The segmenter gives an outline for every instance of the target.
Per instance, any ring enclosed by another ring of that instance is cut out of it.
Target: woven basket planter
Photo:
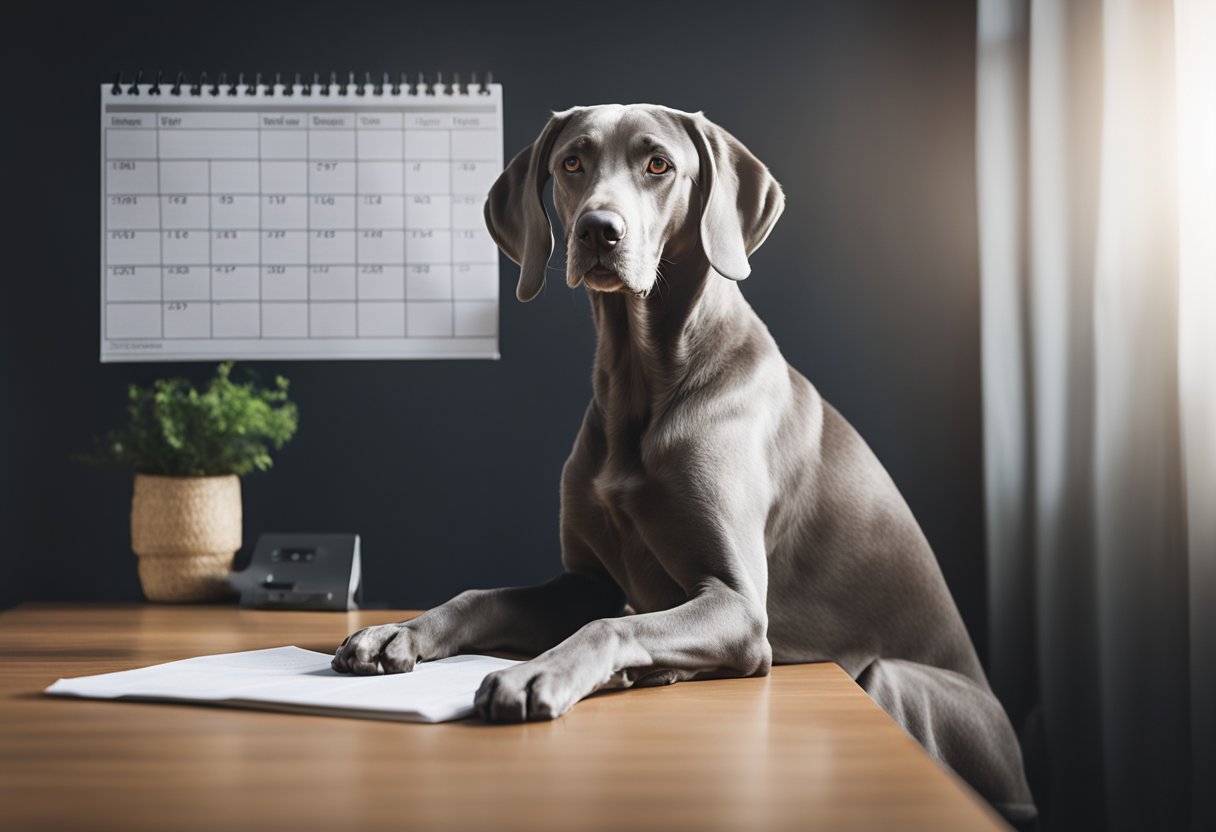
[[[242,512],[239,476],[235,475],[207,477],[177,477],[136,474],[131,517],[132,548],[139,558],[139,573],[144,593],[150,601],[177,602],[219,600],[229,593],[228,581],[235,553],[240,548],[242,533]]]

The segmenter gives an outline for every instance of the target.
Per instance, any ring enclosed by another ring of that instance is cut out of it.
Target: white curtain
[[[1021,732],[1031,779],[1046,829],[1216,829],[1216,183],[1216,0],[979,0],[977,151],[981,240],[982,322],[991,680]]]

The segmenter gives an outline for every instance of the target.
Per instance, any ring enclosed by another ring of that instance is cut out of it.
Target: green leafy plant
[[[185,378],[158,379],[149,387],[129,385],[128,423],[105,436],[103,451],[89,461],[131,463],[137,473],[174,476],[211,476],[233,474],[241,475],[272,467],[271,450],[279,450],[296,433],[299,409],[287,396],[288,379],[277,375],[273,389],[260,388],[252,381],[238,383],[231,380],[232,361],[219,364],[216,375],[201,392]]]

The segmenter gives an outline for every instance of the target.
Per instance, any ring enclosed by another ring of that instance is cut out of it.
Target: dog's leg
[[[858,684],[935,758],[946,764],[970,784],[1013,824],[1025,823],[1035,816],[1035,806],[1026,784],[1018,742],[1000,703],[991,692],[964,675],[948,670],[905,660],[883,659],[874,661],[857,678]]]
[[[411,671],[416,662],[443,658],[464,651],[502,650],[533,655],[552,647],[592,619],[621,614],[624,606],[624,595],[609,579],[567,572],[540,586],[467,591],[409,621],[365,628],[349,636],[337,650],[331,666],[338,671],[368,675]]]
[[[561,715],[580,699],[603,687],[629,687],[638,681],[658,678],[673,681],[707,675],[744,676],[768,673],[772,653],[766,637],[767,619],[762,605],[715,579],[706,579],[692,599],[670,610],[592,621],[558,645],[526,663],[490,674],[483,682],[475,700],[478,711],[484,718],[500,721],[551,719]]]

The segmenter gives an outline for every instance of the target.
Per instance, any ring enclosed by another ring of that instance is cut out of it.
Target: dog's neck
[[[722,365],[716,358],[735,346],[752,328],[746,324],[755,316],[739,289],[738,284],[715,273],[704,256],[685,258],[681,265],[664,267],[662,277],[648,296],[642,297],[625,292],[604,293],[588,289],[598,336],[593,384],[596,401],[606,422],[642,428],[668,405],[674,395],[707,382]]]

